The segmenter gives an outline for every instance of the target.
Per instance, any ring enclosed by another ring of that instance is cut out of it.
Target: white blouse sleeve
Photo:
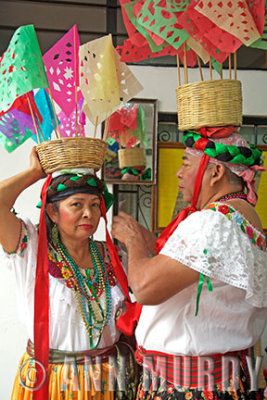
[[[210,210],[202,210],[192,214],[180,223],[159,254],[168,256],[197,271],[207,276],[244,290],[246,291],[246,301],[256,307],[267,307],[267,260],[266,253],[251,242],[248,236],[243,232],[237,224],[227,218],[224,214]]]

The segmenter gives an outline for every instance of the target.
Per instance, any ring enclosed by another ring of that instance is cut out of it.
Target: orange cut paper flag
[[[114,48],[112,42],[112,37],[109,35],[87,43],[80,47],[79,53],[80,67],[80,87],[85,100],[85,104],[83,110],[90,121],[94,124],[98,116],[98,124],[103,121],[126,102],[138,94],[144,88],[135,77],[126,64],[120,61],[120,57]]]

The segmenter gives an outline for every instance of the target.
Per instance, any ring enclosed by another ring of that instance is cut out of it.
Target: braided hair
[[[183,142],[186,147],[192,148],[200,150],[210,157],[215,158],[222,162],[229,162],[235,164],[242,164],[248,166],[261,165],[262,161],[261,159],[262,151],[255,146],[250,144],[250,147],[230,145],[212,141],[208,138],[202,137],[199,133],[193,132],[188,132],[184,134]]]

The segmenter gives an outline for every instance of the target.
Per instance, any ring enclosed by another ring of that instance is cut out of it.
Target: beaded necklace
[[[218,200],[220,202],[224,202],[222,201],[229,200],[238,198],[240,199],[247,200],[247,194],[241,191],[237,192],[235,192],[225,195]]]
[[[111,295],[111,289],[104,262],[94,241],[89,238],[89,249],[94,269],[93,279],[89,273],[89,268],[86,272],[86,276],[83,275],[75,262],[68,253],[66,248],[58,238],[57,243],[52,245],[59,256],[62,266],[61,270],[67,286],[70,287],[74,294],[77,303],[78,309],[90,340],[91,349],[97,348],[101,338],[103,330],[107,325],[111,317],[111,308],[112,304]],[[104,306],[101,305],[100,301],[100,297],[104,292]],[[93,339],[97,339],[97,343],[93,346]]]

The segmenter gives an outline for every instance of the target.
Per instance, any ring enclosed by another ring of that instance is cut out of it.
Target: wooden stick
[[[237,79],[237,59],[236,52],[234,52],[234,79]]]
[[[180,64],[178,52],[176,56],[177,64],[178,79],[178,86],[182,85],[181,84],[180,73]]]
[[[76,127],[76,136],[78,136],[78,105],[77,88],[77,75],[76,77],[77,65],[76,48],[76,27],[74,30],[74,59],[75,77],[75,105]]]
[[[231,52],[229,55],[229,79],[232,79],[231,68],[232,68],[231,63]]]
[[[106,119],[105,123],[105,127],[103,137],[103,141],[106,141],[108,134],[110,123],[110,116]]]
[[[34,126],[36,133],[38,144],[40,144],[41,143],[38,130],[36,124],[35,118],[32,108],[29,97],[28,93],[26,93],[26,96],[27,98],[30,111]]]
[[[56,130],[56,128],[53,117],[51,118],[52,120],[52,122],[54,130],[55,133],[57,138],[59,138],[58,133]]]
[[[59,133],[60,138],[62,137],[59,126],[57,117],[55,109],[54,103],[51,92],[50,87],[48,88],[50,99],[51,101],[54,114],[57,128]],[[57,132],[56,130],[56,134],[58,138]]]
[[[198,54],[197,56],[197,60],[200,73],[201,81],[203,81],[203,76],[200,60]]]
[[[209,59],[209,68],[210,76],[210,80],[212,80],[212,67],[211,56]]]
[[[44,135],[43,135],[40,123],[39,122],[38,118],[36,118],[37,123],[41,136],[43,140],[44,142],[45,140]]]
[[[185,41],[183,45],[184,47],[184,70],[185,84],[189,83],[188,82],[188,78],[187,63],[186,45]]]
[[[220,79],[224,78],[223,77],[222,63],[221,65],[220,63]]]
[[[97,137],[96,136],[96,130],[98,122],[98,116],[96,116],[95,124],[94,129],[94,131],[93,138]]]
[[[44,136],[42,132],[41,125],[40,125],[38,117],[37,116],[35,121],[37,122],[37,123],[41,136],[43,140],[44,142],[45,140]],[[28,100],[29,99],[31,105],[31,99],[29,96]]]

